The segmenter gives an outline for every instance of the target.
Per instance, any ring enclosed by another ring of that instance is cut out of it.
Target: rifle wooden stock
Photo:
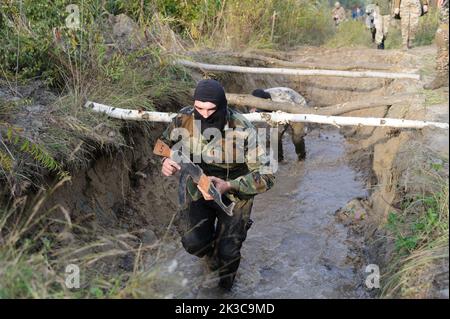
[[[165,157],[171,157],[171,152],[172,154],[170,147],[165,143],[162,140],[158,139],[155,144],[153,151],[154,154]]]

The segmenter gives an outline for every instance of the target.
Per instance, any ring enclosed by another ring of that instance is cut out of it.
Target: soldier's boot
[[[220,267],[220,261],[215,250],[216,249],[211,249],[211,251],[206,255],[205,256],[205,262],[207,267],[210,272],[214,272],[218,270]]]
[[[223,289],[227,291],[231,290],[234,282],[237,271],[238,270],[241,258],[240,250],[242,246],[242,243],[246,236],[246,232],[249,227],[248,224],[239,223],[239,224],[230,234],[229,232],[225,235],[223,235],[227,237],[220,240],[218,254],[220,261],[219,277],[219,281],[218,286]]]
[[[412,49],[412,44],[413,40],[409,39],[408,39],[404,45],[403,43],[403,50],[407,51],[411,49]]]
[[[410,41],[408,40],[404,42],[403,42],[402,46],[402,50],[404,51],[408,51],[411,47],[410,46]]]
[[[282,136],[283,135],[279,136],[278,141],[278,161],[280,162],[284,161],[284,154],[283,147]]]
[[[377,49],[384,50],[385,46],[384,44],[385,40],[385,38],[384,36],[380,44],[378,44]]]
[[[437,75],[432,81],[424,85],[424,89],[430,90],[434,90],[442,87],[449,86],[449,79],[447,76],[443,75]]]
[[[230,291],[232,288],[234,283],[235,275],[236,274],[231,274],[227,275],[220,277],[219,283],[218,286],[227,291]]]
[[[303,138],[295,143],[295,149],[297,156],[297,157],[299,161],[303,161],[306,157],[306,149],[305,142]]]
[[[279,148],[278,153],[278,160],[279,162],[283,162],[284,160],[284,156],[282,148],[281,151]]]

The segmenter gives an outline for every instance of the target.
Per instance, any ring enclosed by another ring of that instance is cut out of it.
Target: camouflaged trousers
[[[411,45],[415,38],[418,29],[419,23],[419,18],[422,13],[422,8],[420,0],[402,0],[400,5],[401,27],[402,39],[402,43],[404,47]]]
[[[374,19],[374,23],[376,31],[375,38],[376,45],[377,44],[381,44],[387,35],[391,18],[390,15],[384,15],[377,14]]]

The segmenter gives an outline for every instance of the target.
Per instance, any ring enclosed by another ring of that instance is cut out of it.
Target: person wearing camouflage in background
[[[227,151],[224,147],[228,136],[224,133],[229,130],[236,132],[237,130],[254,129],[253,125],[238,112],[228,108],[224,90],[222,86],[216,80],[202,80],[198,84],[194,94],[194,107],[189,106],[182,109],[163,133],[160,139],[171,147],[180,140],[174,130],[178,128],[182,128],[189,133],[190,152],[193,159],[197,155],[201,155],[201,160],[198,164],[216,187],[222,195],[222,199],[225,205],[229,205],[231,201],[235,203],[233,216],[229,216],[213,201],[211,196],[206,191],[201,189],[189,178],[187,185],[187,194],[190,199],[189,207],[181,213],[181,223],[185,226],[182,230],[182,244],[187,252],[198,257],[206,257],[209,268],[213,271],[218,270],[220,278],[219,286],[227,290],[231,289],[241,258],[240,250],[252,222],[250,218],[254,196],[267,191],[274,185],[273,169],[264,148],[256,147],[254,140],[249,135],[245,137],[244,146],[240,149],[232,140],[233,150],[233,161],[207,163],[203,160],[211,148],[207,147],[209,137],[197,138],[208,128],[214,128],[220,130],[222,137],[219,144],[222,148],[222,156]],[[170,176],[180,169],[179,165],[170,158],[163,158],[162,175]],[[240,162],[235,160],[243,149],[244,161]],[[198,127],[194,126],[200,122],[200,135],[195,134]],[[254,156],[253,160],[248,160],[251,152]],[[251,134],[256,134],[255,130],[250,130]]]
[[[305,134],[305,127],[304,123],[298,122],[294,122],[282,125],[278,125],[278,161],[284,161],[284,156],[282,138],[286,131],[290,129],[291,138],[294,145],[296,154],[299,161],[304,160],[306,156],[306,150],[304,138]],[[304,97],[297,92],[290,88],[284,87],[273,87],[275,88],[261,89],[255,89],[252,93],[253,96],[266,99],[269,99],[275,102],[288,103],[301,107],[306,107],[308,105]],[[252,108],[248,111],[252,112],[259,111],[256,108]]]
[[[335,23],[335,26],[339,26],[342,22],[346,20],[346,14],[345,10],[340,3],[341,2],[336,2],[332,11],[332,16]]]
[[[375,41],[378,49],[384,49],[384,43],[387,35],[391,17],[392,12],[391,8],[392,4],[392,0],[379,0],[375,1],[375,5],[373,16],[374,14],[374,26],[376,31],[375,36]]]
[[[417,32],[419,24],[419,17],[428,12],[428,7],[429,3],[428,0],[395,0],[394,7],[394,14],[397,19],[401,19],[401,25],[402,41],[403,49],[407,50],[411,48]]]
[[[449,18],[449,0],[438,0],[438,7],[440,11],[439,19],[440,21],[440,25],[437,31],[436,30],[435,40],[437,47],[436,70],[436,75],[434,79],[429,83],[424,86],[425,89],[437,89],[449,85]]]

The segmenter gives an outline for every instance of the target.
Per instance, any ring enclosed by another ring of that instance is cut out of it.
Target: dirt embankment
[[[57,190],[44,206],[49,209],[58,205],[62,206],[69,212],[73,222],[82,225],[87,230],[86,234],[113,236],[124,234],[131,234],[123,239],[130,250],[138,248],[140,244],[144,245],[153,245],[165,235],[176,236],[175,229],[168,227],[177,210],[176,193],[176,180],[161,178],[159,158],[152,153],[154,143],[165,127],[158,124],[150,127],[143,127],[139,125],[131,125],[125,129],[123,133],[126,138],[127,146],[118,152],[111,154],[99,153],[88,168],[73,173],[71,181]],[[104,272],[110,272],[118,268],[127,271],[131,271],[135,263],[136,253],[131,252],[111,258],[105,258],[99,267],[105,267]],[[73,241],[86,240],[83,231],[73,230],[73,236],[69,236],[65,244],[69,244]],[[56,211],[59,219],[64,220],[63,212]],[[54,232],[63,232],[63,227],[55,227]],[[103,249],[93,251],[98,252]]]
[[[43,214],[51,212],[50,218],[54,221],[50,223],[47,230],[58,239],[58,249],[72,247],[76,250],[102,238],[113,238],[118,235],[124,236],[122,249],[131,253],[122,253],[110,258],[105,258],[97,265],[100,272],[109,273],[118,269],[129,271],[133,269],[135,254],[131,251],[138,248],[140,244],[151,245],[164,235],[176,209],[176,186],[173,180],[161,179],[159,158],[152,154],[153,143],[166,126],[160,124],[124,123],[117,121],[121,126],[119,143],[124,143],[119,147],[92,150],[93,144],[81,139],[76,142],[81,146],[74,151],[85,154],[83,165],[76,163],[68,163],[74,167],[70,172],[71,179],[55,190],[44,202],[39,212]],[[14,113],[2,118],[0,122],[21,130],[29,136],[30,140],[45,144],[41,139],[41,134],[49,134],[49,128],[55,125],[56,120],[52,106],[57,98],[55,94],[49,91],[40,82],[34,82],[28,85],[19,87],[17,92],[13,92],[9,86],[0,87],[0,97],[6,106],[14,102]],[[56,175],[42,169],[33,171],[30,178],[22,181],[12,180],[0,186],[0,193],[6,197],[13,193],[18,204],[25,200],[31,204],[39,192],[51,190],[58,180]],[[110,245],[86,250],[78,255],[107,251],[119,243],[107,240]],[[161,111],[177,111],[182,105],[161,105]],[[76,227],[68,227],[67,220]],[[118,132],[109,130],[110,134],[114,133],[117,137]],[[13,189],[9,189],[10,184],[14,185]]]

